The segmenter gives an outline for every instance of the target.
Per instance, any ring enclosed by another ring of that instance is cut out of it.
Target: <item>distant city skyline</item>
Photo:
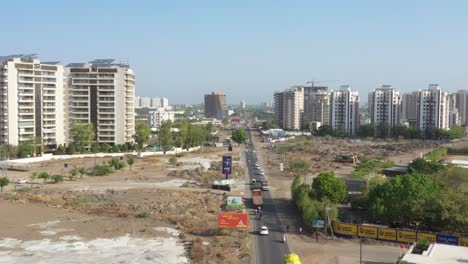
[[[43,61],[61,61],[61,65],[101,58],[115,58],[129,63],[137,76],[136,95],[150,97],[164,95],[174,103],[198,104],[203,102],[203,95],[215,90],[227,95],[229,105],[244,99],[248,105],[272,100],[272,92],[283,90],[295,85],[304,85],[311,80],[341,80],[338,82],[318,84],[328,86],[330,91],[346,84],[359,91],[362,103],[366,103],[368,92],[387,84],[404,93],[425,88],[430,83],[439,83],[442,89],[453,92],[462,89],[468,89],[468,54],[465,50],[468,45],[468,18],[465,13],[468,8],[468,1],[392,1],[388,2],[364,1],[296,1],[292,2],[250,1],[194,1],[181,4],[173,1],[85,1],[73,2],[51,0],[41,1],[8,1],[2,4],[2,18],[6,23],[7,37],[2,39],[0,55],[27,53],[37,53]]]

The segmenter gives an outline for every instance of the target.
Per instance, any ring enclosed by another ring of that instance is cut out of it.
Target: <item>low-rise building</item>
[[[153,127],[160,127],[163,122],[166,121],[170,121],[174,122],[175,120],[175,112],[171,110],[168,110],[164,108],[158,108],[158,109],[154,111],[150,111],[148,115],[148,121],[150,126]]]

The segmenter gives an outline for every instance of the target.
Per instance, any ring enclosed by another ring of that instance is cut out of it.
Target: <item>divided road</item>
[[[280,221],[274,201],[271,197],[269,191],[263,191],[262,196],[264,204],[262,210],[262,215],[260,220],[255,214],[251,222],[254,228],[254,234],[251,235],[254,237],[254,245],[255,255],[251,263],[260,264],[266,263],[273,264],[280,264],[284,263],[284,256],[290,253],[287,243],[283,243],[283,236],[286,232],[285,228]],[[253,142],[251,131],[247,127],[247,131],[249,135],[249,141],[250,145],[247,149],[246,157],[247,159],[248,171],[250,180],[255,179],[260,183],[260,175],[257,174],[257,169],[255,164],[257,161],[257,156]],[[261,236],[258,232],[261,226],[267,226],[269,230],[269,236]]]

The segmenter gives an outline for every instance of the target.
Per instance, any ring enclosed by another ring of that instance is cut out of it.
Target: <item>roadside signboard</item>
[[[238,207],[242,206],[242,198],[237,196],[228,196],[227,199],[227,206],[231,206]]]
[[[232,228],[247,229],[248,225],[248,214],[244,213],[219,213],[218,216],[218,228]]]
[[[324,228],[325,224],[324,226],[324,220],[317,219],[313,219],[312,222],[312,226],[315,228]]]
[[[234,185],[235,183],[235,179],[226,179],[228,180],[213,181],[213,185]]]
[[[223,156],[222,159],[222,172],[224,175],[228,175],[232,173],[232,156]]]

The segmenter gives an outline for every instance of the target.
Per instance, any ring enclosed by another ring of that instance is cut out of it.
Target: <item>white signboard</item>
[[[237,196],[228,196],[227,199],[227,206],[242,206],[242,198]]]

